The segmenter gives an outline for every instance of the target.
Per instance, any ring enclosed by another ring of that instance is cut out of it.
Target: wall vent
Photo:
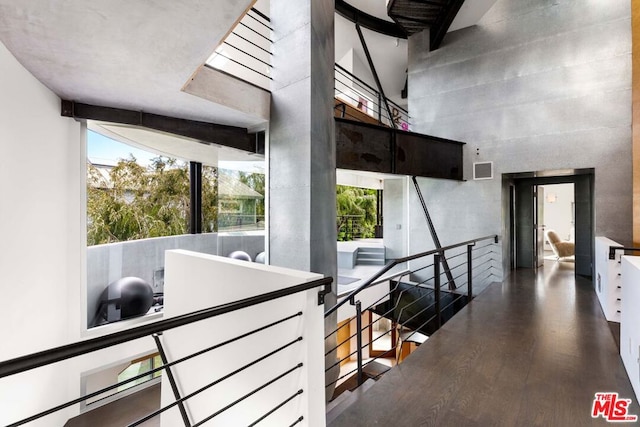
[[[489,179],[493,179],[493,162],[473,162],[473,179],[476,180]]]

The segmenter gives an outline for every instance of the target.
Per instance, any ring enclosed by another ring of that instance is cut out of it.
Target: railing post
[[[357,301],[355,304],[356,312],[356,322],[357,336],[356,334],[357,342],[357,383],[359,387],[363,382],[363,369],[362,340],[362,317],[361,302]]]
[[[472,288],[472,276],[473,278],[472,269],[472,250],[474,246],[475,245],[471,244],[467,246],[467,272],[468,294],[468,298],[469,302],[473,297]]]
[[[437,253],[434,256],[434,296],[436,316],[436,330],[440,328],[441,326],[440,298],[440,263],[441,255]]]
[[[181,398],[175,379],[170,368],[166,366],[165,371],[166,375],[172,389],[175,399],[178,400]],[[160,333],[154,333],[153,336],[160,356],[164,365],[168,365],[168,361],[161,342],[159,337]],[[183,402],[179,402],[178,405],[185,427],[191,427],[191,425],[185,408]]]
[[[382,101],[380,92],[377,92],[378,98],[378,124],[381,125],[382,125]]]

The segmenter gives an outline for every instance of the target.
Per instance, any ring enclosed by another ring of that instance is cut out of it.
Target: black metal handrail
[[[487,284],[493,274],[495,260],[493,247],[498,243],[498,235],[492,235],[468,241],[390,261],[377,273],[334,306],[324,313],[329,316],[348,301],[355,307],[355,328],[340,338],[339,343],[326,351],[325,357],[345,345],[349,345],[346,353],[325,369],[325,373],[341,365],[344,360],[357,356],[357,365],[347,372],[342,372],[324,387],[330,387],[353,375],[356,381],[356,387],[363,383],[366,366],[381,358],[386,358],[391,354],[395,355],[396,363],[400,363],[404,349],[403,344],[418,333],[430,335],[437,330],[462,307],[472,300],[474,293],[474,283]],[[399,332],[390,349],[380,349],[381,353],[365,362],[363,356],[364,348],[372,345],[395,331]],[[365,308],[357,297],[362,290],[387,282],[390,289]],[[429,265],[410,268],[388,275],[384,275],[397,265],[421,258]],[[373,338],[373,326],[383,318],[391,320],[393,327]],[[380,317],[370,321],[364,326],[362,317],[368,310]],[[457,260],[451,268],[445,260],[445,251],[453,251],[454,255],[450,256],[449,260],[464,257],[462,261]],[[325,340],[334,335],[351,322],[347,322],[325,335]],[[369,341],[363,344],[363,335],[369,330]],[[354,346],[349,344],[355,336],[357,344]],[[480,245],[476,243],[488,240],[492,240],[486,244]],[[404,276],[410,276],[410,281],[405,281]],[[431,255],[434,262],[428,262]],[[458,248],[464,249],[456,254]]]
[[[338,83],[344,87],[348,87],[364,96],[374,98],[371,100],[372,106],[377,112],[377,118],[365,112],[364,113],[376,120],[381,124],[388,122],[391,128],[396,128],[396,121],[399,117],[410,126],[410,117],[407,110],[389,99],[380,90],[376,89],[360,78],[347,70],[339,64],[334,65],[335,74],[334,78],[335,82],[334,89],[342,96],[355,103],[360,101],[339,88]],[[338,77],[341,76],[350,79],[358,85],[358,89],[353,88],[350,83],[346,83]],[[343,116],[347,115],[358,121],[362,119],[349,114],[344,108],[342,112]],[[398,116],[393,115],[392,110],[389,106],[393,106],[394,111]]]
[[[370,90],[371,94],[378,94],[379,92],[374,88],[363,80],[347,70],[336,62],[335,67],[336,69],[344,73],[349,77],[354,79],[360,84]],[[408,111],[394,102],[388,98],[388,102],[397,108],[404,113],[409,117]]]
[[[116,345],[182,326],[202,320],[207,319],[272,300],[291,295],[318,287],[326,287],[331,285],[333,279],[329,277],[316,280],[284,289],[278,290],[255,296],[182,315],[102,336],[58,347],[0,362],[0,378],[19,373]]]
[[[325,311],[325,317],[326,317],[338,310],[339,307],[350,301],[353,304],[355,296],[373,284],[377,280],[397,265],[420,258],[436,254],[441,254],[448,250],[454,249],[460,247],[469,245],[486,240],[493,239],[494,243],[498,243],[498,235],[492,235],[466,241],[441,248],[428,251],[389,261],[384,267],[368,279],[367,281],[351,292],[342,300],[332,307]]]
[[[184,401],[252,366],[301,341],[302,335],[286,344],[229,373],[184,397],[179,396],[170,368],[175,365],[250,336],[266,329],[274,327],[302,315],[301,311],[201,350],[171,362],[167,361],[158,337],[165,331],[246,308],[301,292],[317,288],[323,288],[319,293],[319,305],[322,296],[326,293],[332,282],[332,278],[322,278],[290,287],[242,299],[237,301],[216,306],[99,337],[58,347],[5,361],[0,362],[0,378],[7,377],[119,344],[150,336],[154,337],[163,361],[163,365],[67,402],[48,409],[11,424],[11,427],[20,426],[92,398],[157,372],[165,371],[174,391],[174,402],[129,425],[135,426],[169,409],[177,406],[182,414],[185,426],[191,426],[183,406]],[[301,364],[246,394],[243,400],[282,378],[302,366]],[[227,407],[195,425],[199,425],[223,412],[239,402],[234,402]]]
[[[640,252],[640,247],[634,247],[614,246],[610,246],[609,249],[609,259],[614,261],[615,257],[615,252],[618,250],[633,252]]]

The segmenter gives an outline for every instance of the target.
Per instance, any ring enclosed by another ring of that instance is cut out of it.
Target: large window
[[[224,169],[220,169],[219,180],[219,213],[218,217],[219,231],[231,232],[236,231],[244,231],[265,230],[265,177],[263,173]]]
[[[377,211],[378,201],[377,190],[338,185],[336,191],[338,241],[347,241],[359,238],[371,238],[376,237],[376,226],[379,220]]]
[[[179,137],[128,126],[92,123],[94,127],[117,140],[89,131],[87,142],[87,328],[161,312],[164,302],[164,255],[167,250],[180,249],[225,256],[237,250],[246,251],[252,258],[264,251],[265,203],[264,162],[237,150],[205,145]],[[131,290],[137,283],[144,288],[142,301],[132,301],[127,307],[140,307],[134,312],[122,308],[128,303],[121,298],[124,282]],[[217,232],[225,232],[225,239],[220,246]]]
[[[192,176],[195,169],[199,173],[201,211],[202,233],[218,231],[218,171],[216,167],[203,165],[141,149],[89,131],[87,142],[87,328],[125,319],[161,312],[164,301],[164,252],[171,249],[184,249],[216,254],[217,243],[215,237],[194,239],[192,233]],[[142,293],[139,300],[125,300],[122,286],[146,286],[151,290]],[[123,284],[129,276],[138,279],[139,285],[130,280]],[[140,307],[133,311],[124,307]]]
[[[158,156],[112,140],[91,132],[88,139],[87,190],[87,244],[92,245],[156,237],[184,234],[188,232],[190,193],[189,166],[188,162],[173,158]],[[215,198],[215,184],[203,186],[208,199]],[[215,215],[215,210],[208,213]],[[97,155],[110,156],[105,158]]]

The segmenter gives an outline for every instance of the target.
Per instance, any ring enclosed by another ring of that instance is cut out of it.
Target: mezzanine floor
[[[532,270],[516,270],[504,283],[491,285],[400,365],[387,373],[354,404],[331,423],[329,427],[385,426],[560,426],[608,425],[605,420],[590,417],[595,392],[618,392],[621,397],[633,399],[630,414],[640,415],[640,409],[626,374],[610,329],[589,280],[574,277],[573,266],[568,263],[546,261],[544,267],[536,272]]]

